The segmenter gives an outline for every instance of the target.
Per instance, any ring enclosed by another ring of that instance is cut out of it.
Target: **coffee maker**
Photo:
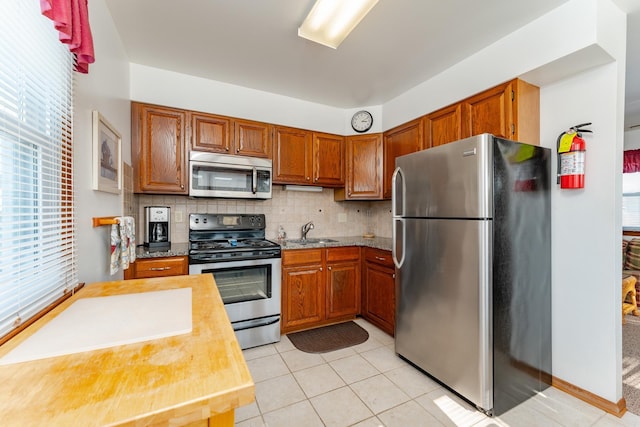
[[[154,206],[146,206],[145,211],[144,238],[144,246],[151,248],[170,248],[170,207]]]

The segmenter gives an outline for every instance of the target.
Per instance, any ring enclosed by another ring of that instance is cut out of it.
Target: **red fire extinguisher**
[[[557,183],[564,189],[575,189],[584,188],[586,143],[582,136],[584,132],[590,133],[593,131],[581,127],[592,125],[589,123],[584,123],[572,127],[567,131],[560,134],[557,141],[557,151],[558,155],[557,168]]]

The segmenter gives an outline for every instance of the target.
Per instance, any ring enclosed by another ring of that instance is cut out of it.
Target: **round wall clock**
[[[351,125],[355,132],[363,133],[371,129],[373,122],[373,118],[370,112],[363,110],[356,112],[353,116],[351,120]]]

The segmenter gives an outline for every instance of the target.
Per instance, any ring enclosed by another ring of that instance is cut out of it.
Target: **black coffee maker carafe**
[[[146,206],[145,212],[144,246],[151,248],[166,248],[170,247],[170,207],[152,206]]]

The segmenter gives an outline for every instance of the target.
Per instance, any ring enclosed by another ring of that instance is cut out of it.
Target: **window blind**
[[[638,231],[640,230],[640,172],[636,172],[632,173],[623,173],[622,184],[623,191],[622,204],[622,221],[623,229]]]
[[[0,27],[3,33],[0,39],[0,337],[5,334],[52,303],[77,284],[72,168],[73,56],[58,39],[58,33],[49,19],[41,15],[39,2],[32,0],[0,1]]]

